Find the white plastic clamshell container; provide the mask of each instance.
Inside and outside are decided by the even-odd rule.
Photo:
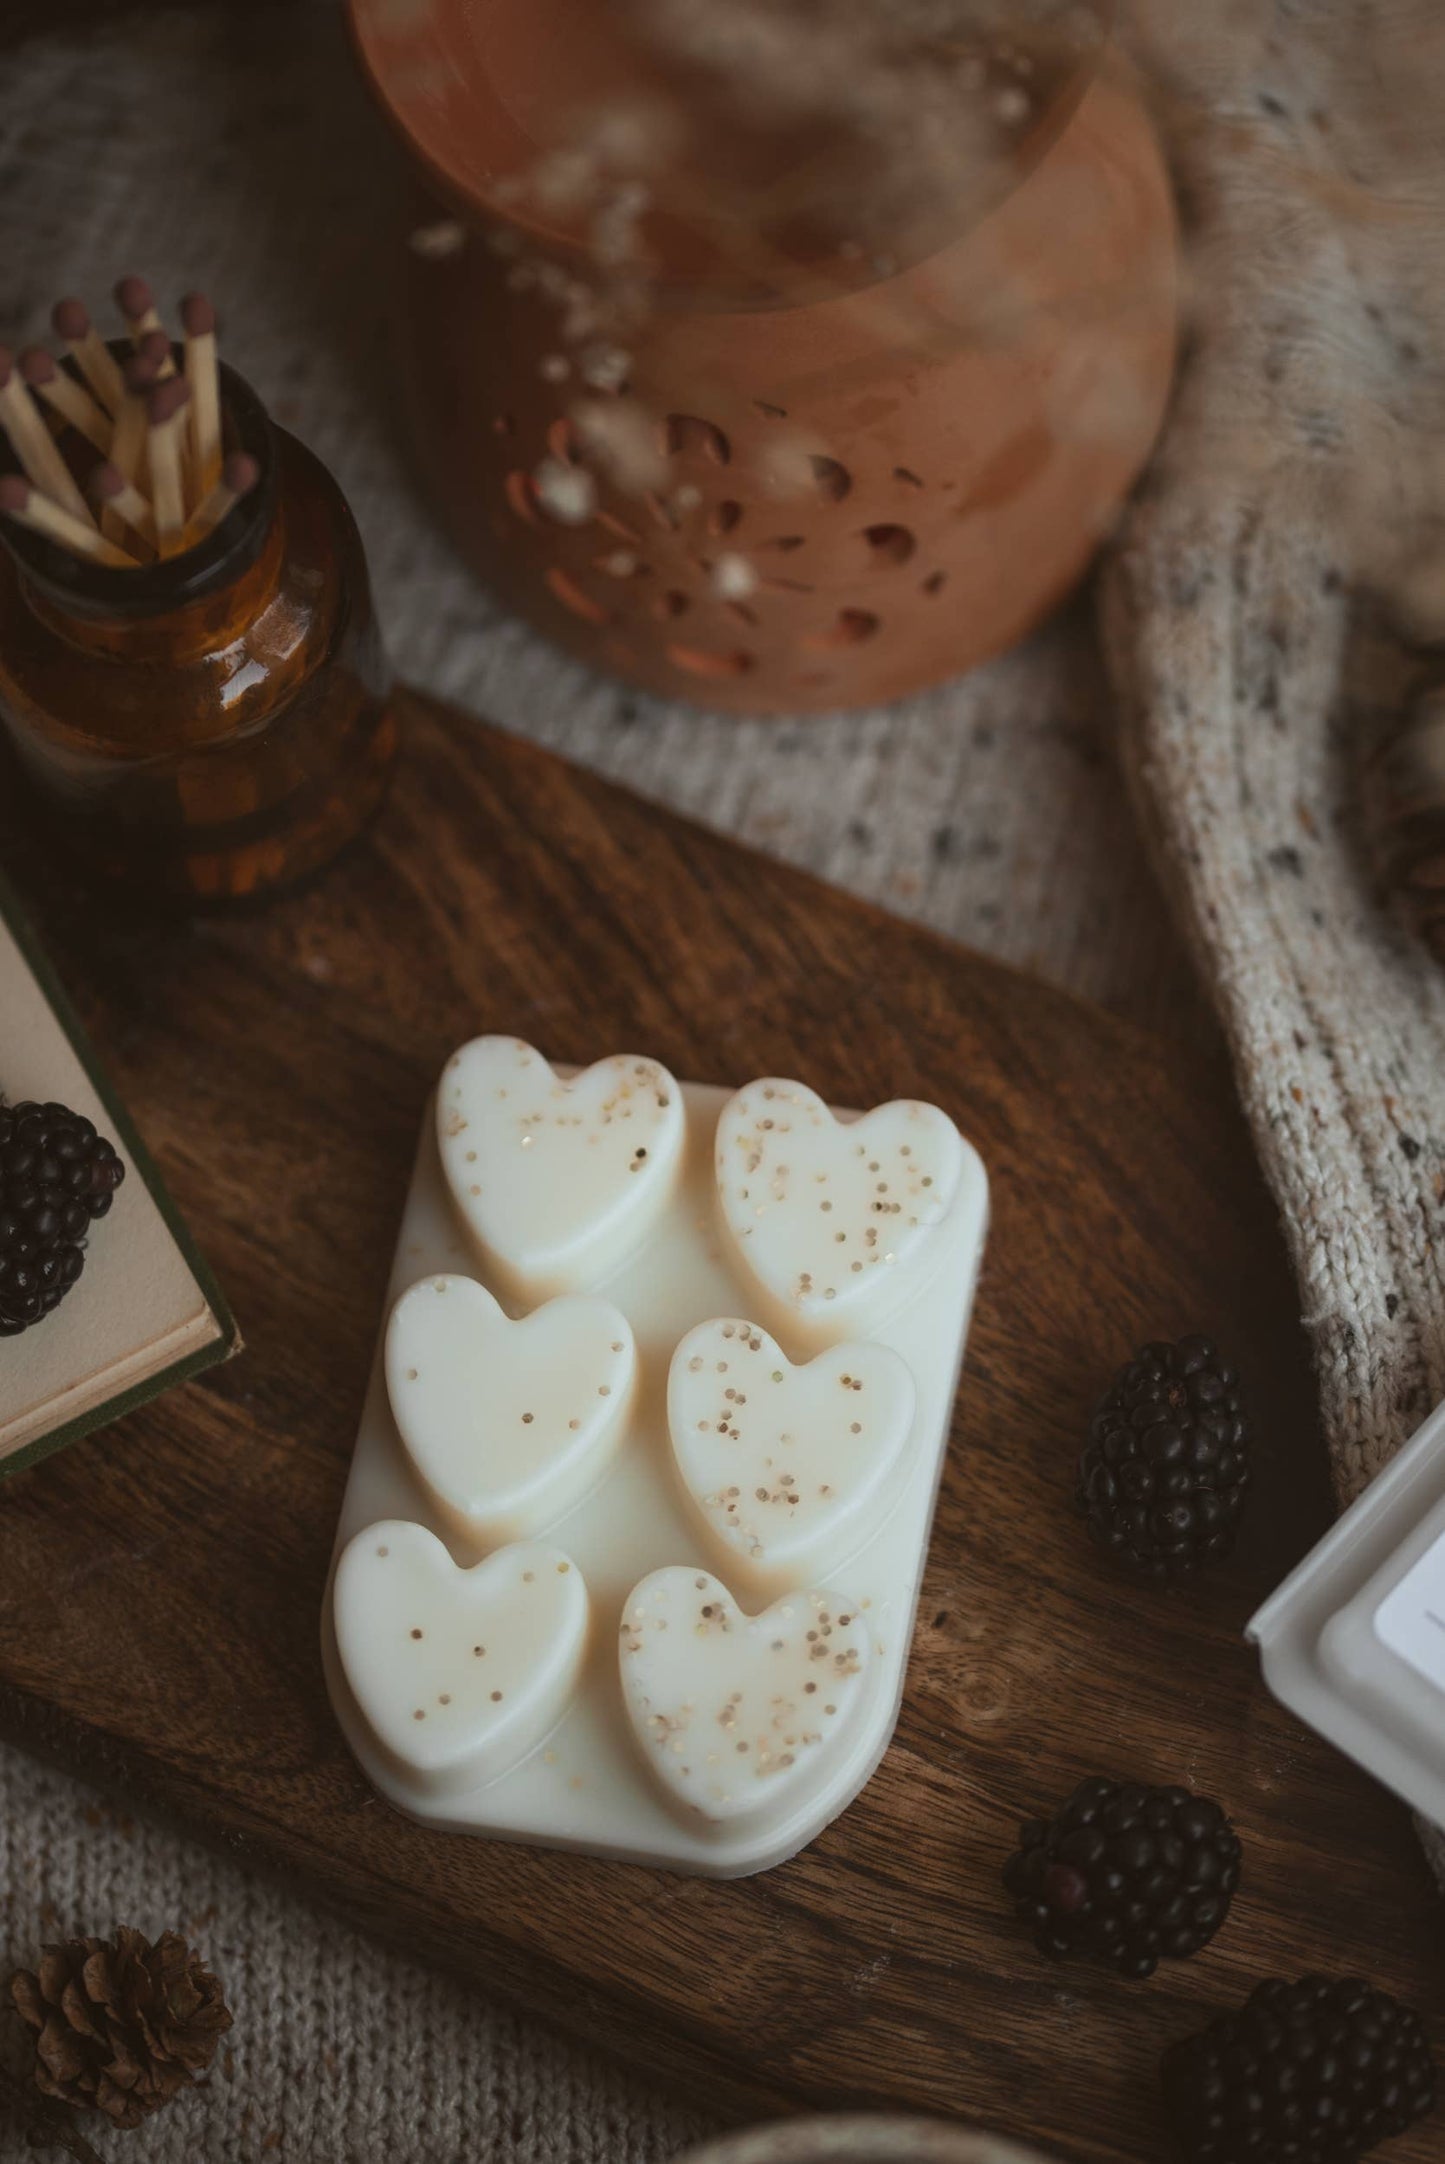
[[[1245,1635],[1260,1648],[1264,1680],[1280,1701],[1429,1819],[1445,1825],[1445,1407],[1443,1403],[1330,1532],[1250,1620]]]

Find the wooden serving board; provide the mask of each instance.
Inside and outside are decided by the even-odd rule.
[[[1150,2161],[1167,2153],[1153,2092],[1157,2051],[1270,1973],[1356,1969],[1438,2011],[1445,1937],[1403,1810],[1270,1702],[1239,1631],[1254,1605],[1326,1526],[1328,1503],[1295,1296],[1226,1073],[494,733],[414,702],[397,791],[376,831],[318,888],[252,919],[155,929],[85,901],[10,835],[6,854],[122,1090],[238,1311],[247,1355],[11,1482],[0,1497],[0,1726],[25,1743],[296,1875],[368,1925],[737,2115],[787,2103],[910,2104],[1009,2131],[1069,2160]],[[778,1070],[853,1104],[911,1092],[945,1105],[982,1151],[993,1179],[993,1228],[897,1741],[864,1797],[800,1859],[759,1879],[722,1884],[423,1831],[374,1799],[344,1749],[323,1691],[317,1616],[419,1117],[446,1052],[480,1029],[518,1031],[563,1061],[641,1047],[684,1076],[731,1082]],[[1245,1843],[1246,1879],[1216,1946],[1142,1986],[1035,1954],[997,1882],[1020,1816],[1044,1812],[1090,1771],[1196,1784],[1229,1804]],[[1259,1480],[1236,1561],[1195,1590],[1140,1589],[1097,1561],[1070,1509],[1073,1459],[1095,1394],[1136,1340],[1200,1327],[1236,1348],[1257,1408]],[[1438,2157],[1438,2127],[1394,2147],[1398,2164]]]

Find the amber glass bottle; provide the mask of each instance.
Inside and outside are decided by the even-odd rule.
[[[129,888],[207,905],[257,898],[320,869],[361,827],[381,802],[395,750],[396,727],[360,537],[338,486],[313,454],[271,422],[257,397],[232,370],[221,370],[227,446],[251,451],[260,464],[260,480],[208,537],[186,553],[134,570],[96,566],[23,529],[6,530],[0,557],[0,710],[21,765],[90,866]]]

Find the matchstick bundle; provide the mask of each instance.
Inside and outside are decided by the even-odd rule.
[[[214,307],[202,294],[189,294],[181,304],[185,364],[179,371],[147,281],[134,275],[119,279],[114,292],[133,350],[117,362],[79,299],[65,298],[52,311],[52,325],[66,352],[62,360],[42,346],[29,347],[18,358],[0,346],[0,422],[24,473],[0,477],[0,513],[98,564],[128,569],[177,555],[203,539],[257,482],[260,468],[248,453],[224,454]],[[82,490],[72,466],[83,446],[100,455]]]

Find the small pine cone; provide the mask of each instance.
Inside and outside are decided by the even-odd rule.
[[[208,2067],[220,2036],[233,2022],[218,1980],[180,1936],[168,1930],[153,1944],[139,1931],[122,1926],[111,1941],[89,1937],[43,1948],[38,1972],[18,1971],[10,1985],[14,2003],[34,2037],[36,2056],[33,2077],[41,2093],[71,2105],[99,2109],[117,2128],[132,2129]]]

